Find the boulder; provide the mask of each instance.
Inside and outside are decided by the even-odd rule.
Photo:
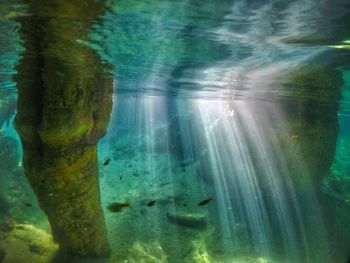
[[[164,263],[168,262],[165,254],[162,248],[159,244],[155,242],[147,244],[136,242],[129,250],[129,257],[127,261],[127,262],[134,263],[140,263],[138,262],[147,263]]]
[[[53,240],[51,235],[42,230],[37,228],[32,225],[26,224],[16,224],[8,231],[1,233],[0,246],[0,262],[3,263],[22,262],[31,263],[45,263],[50,262],[58,248],[58,246]]]

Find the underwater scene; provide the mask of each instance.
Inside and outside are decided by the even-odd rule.
[[[127,263],[350,263],[350,4],[349,0],[107,0],[0,0],[0,263],[68,263],[72,262]]]

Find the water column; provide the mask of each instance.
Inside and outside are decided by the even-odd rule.
[[[24,152],[23,163],[26,175],[38,199],[40,206],[48,216],[54,238],[60,246],[61,250],[73,254],[88,256],[108,255],[109,251],[104,216],[101,208],[98,175],[97,151],[96,144],[104,134],[109,121],[112,104],[113,78],[105,72],[108,65],[104,64],[93,50],[80,44],[87,41],[91,22],[96,20],[104,11],[104,1],[80,1],[58,0],[42,1],[33,1],[29,7],[30,16],[21,19],[21,36],[25,50],[18,68],[17,82],[19,95],[17,115],[15,119],[15,126],[21,138]]]

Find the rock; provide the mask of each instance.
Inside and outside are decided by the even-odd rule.
[[[269,263],[268,260],[265,259],[261,257],[259,259],[258,257],[257,263]]]
[[[36,195],[40,207],[47,215],[54,238],[59,244],[61,249],[70,254],[85,256],[107,256],[110,251],[104,217],[100,201],[100,191],[98,173],[97,142],[104,136],[110,119],[113,101],[112,97],[114,80],[112,74],[106,74],[107,64],[102,62],[97,53],[78,42],[88,38],[88,32],[91,25],[90,20],[101,16],[105,9],[105,1],[94,1],[85,6],[85,1],[54,0],[53,2],[43,2],[38,5],[36,1],[28,3],[28,11],[31,15],[21,20],[20,31],[24,46],[20,62],[16,66],[16,81],[18,92],[17,114],[14,120],[14,126],[21,140],[23,148],[23,165],[26,176]],[[84,22],[80,23],[78,31],[60,27],[61,15]],[[47,21],[39,29],[36,21],[49,16],[51,21]],[[39,47],[34,43],[42,43]],[[73,65],[69,60],[76,61]],[[35,31],[35,34],[27,34]]]
[[[58,248],[57,244],[54,243],[52,236],[44,231],[37,228],[31,225],[23,224],[15,224],[12,228],[0,241],[0,262],[3,263],[19,262],[34,263],[45,263],[50,262]]]
[[[300,157],[307,166],[308,175],[317,194],[320,194],[321,185],[324,178],[329,175],[329,170],[333,162],[338,134],[338,119],[337,115],[341,93],[341,88],[344,82],[341,71],[316,63],[303,66],[291,73],[288,79],[291,94],[287,95],[295,98],[283,105],[286,111],[286,126],[290,127],[291,135],[298,137],[293,143],[298,144]],[[297,161],[290,156],[287,160],[290,174],[293,174],[293,182],[298,190],[307,190],[309,180],[305,180],[304,174],[299,171]]]
[[[169,221],[174,224],[185,227],[198,229],[202,229],[206,228],[207,225],[206,220],[206,215],[204,214],[187,213],[178,211],[176,212],[168,212],[166,215]]]
[[[207,248],[206,241],[206,239],[209,237],[206,235],[202,235],[202,237],[192,242],[193,250],[192,254],[189,259],[188,257],[185,262],[189,262],[188,263],[192,262],[205,263],[209,263],[214,262],[214,260],[210,255]]]
[[[42,255],[45,253],[45,250],[43,249],[44,248],[36,244],[31,244],[33,243],[29,244],[29,248],[31,252]]]
[[[129,250],[129,257],[127,261],[127,262],[132,263],[140,263],[138,262],[147,263],[164,263],[168,262],[167,258],[162,248],[159,243],[154,242],[149,244],[139,243],[141,242],[136,242]]]

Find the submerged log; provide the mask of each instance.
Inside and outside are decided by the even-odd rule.
[[[25,49],[18,70],[17,82],[19,94],[18,111],[15,120],[15,127],[20,135],[24,151],[23,162],[25,173],[38,199],[40,206],[48,216],[54,238],[62,251],[83,256],[101,256],[109,253],[104,217],[100,202],[97,154],[97,142],[104,134],[109,121],[112,104],[113,77],[105,73],[107,64],[103,64],[93,50],[78,43],[88,39],[90,23],[104,12],[104,1],[69,1],[63,0],[41,1],[31,1],[30,11],[32,15],[21,19],[21,34]],[[72,30],[72,20],[77,22]]]

